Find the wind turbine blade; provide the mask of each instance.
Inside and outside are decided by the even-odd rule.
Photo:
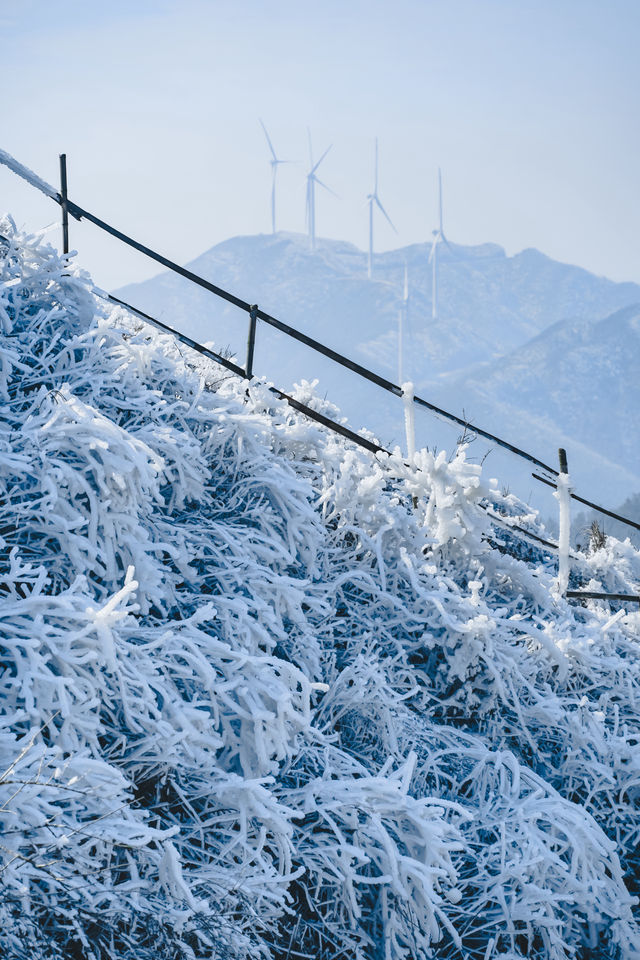
[[[441,239],[451,253],[452,258],[461,269],[465,271],[468,275],[472,275],[473,271],[473,267],[469,265],[469,258],[463,256],[452,246],[444,235],[442,235]]]
[[[398,233],[391,219],[381,203],[376,193],[373,199],[374,199],[378,207],[394,231],[394,232]]]
[[[442,240],[454,258],[458,260],[462,259],[455,249],[451,245],[445,236],[441,233]]]
[[[314,177],[316,183],[322,187],[335,197],[338,198],[338,194],[330,188],[323,182],[321,181],[316,177]]]
[[[311,172],[314,173],[318,168],[332,147],[332,143],[324,152],[320,158],[313,167]]]
[[[450,243],[444,234],[440,233],[440,237],[442,241],[446,246],[454,259],[460,263],[464,265],[467,258],[463,257]]]
[[[440,240],[440,234],[438,233],[435,237],[432,244],[430,254],[428,260],[429,263],[431,263],[434,257],[437,246]]]
[[[261,118],[259,121],[262,127],[270,150],[273,158],[274,162],[278,162],[276,154],[272,143],[266,128]]]
[[[439,198],[439,226],[440,234],[443,235],[443,215],[442,192],[442,183],[441,170],[439,166],[438,171],[438,176]]]
[[[408,273],[408,267],[405,261],[404,272],[404,284],[403,299],[405,303],[408,301],[409,296]]]

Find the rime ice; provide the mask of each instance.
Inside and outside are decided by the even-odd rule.
[[[613,611],[599,603],[571,607],[555,595],[556,564],[542,548],[517,538],[508,521],[545,535],[535,515],[514,497],[501,495],[464,456],[418,450],[410,467],[401,455],[371,457],[296,415],[258,380],[248,384],[181,354],[175,343],[94,299],[90,283],[37,238],[21,236],[8,219],[0,222],[0,420],[1,848],[0,951],[4,956],[67,957],[280,958],[288,953],[328,958],[501,957],[571,960],[587,941],[593,957],[631,960],[640,950],[631,884],[638,875],[639,613]],[[574,561],[576,577],[605,589],[638,591],[640,559],[633,547],[610,539],[600,552]],[[337,412],[302,382],[297,393],[334,417]]]

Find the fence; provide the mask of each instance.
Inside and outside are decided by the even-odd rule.
[[[192,349],[222,365],[237,375],[250,380],[253,376],[256,330],[258,320],[333,361],[396,397],[403,397],[403,388],[291,326],[180,265],[132,238],[68,198],[66,155],[60,155],[60,174],[61,186],[59,192],[8,154],[0,149],[0,162],[31,185],[61,206],[62,214],[63,253],[69,253],[69,215],[76,220],[87,220],[109,235],[248,314],[249,318],[245,367],[241,367],[179,331],[110,294],[96,290],[99,295],[170,334]],[[548,476],[532,473],[532,478],[550,487],[557,487],[559,471],[521,448],[414,394],[412,400],[416,405],[493,443],[536,467]],[[372,453],[389,453],[384,448],[311,408],[275,387],[270,387],[274,393],[299,412]],[[571,499],[639,531],[639,523],[569,491]],[[558,545],[537,536],[515,524],[506,522],[508,528],[557,551]],[[597,596],[640,601],[635,595],[612,595],[565,591],[566,596]],[[505,523],[505,519],[492,511],[492,520]]]

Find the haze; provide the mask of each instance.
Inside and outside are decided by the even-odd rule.
[[[501,0],[434,2],[256,2],[112,2],[108,5],[24,0],[19,6],[2,0],[0,8],[4,94],[0,106],[1,146],[56,185],[59,152],[68,152],[71,198],[178,261],[187,261],[226,237],[270,231],[268,151],[258,120],[262,116],[280,156],[300,162],[279,168],[278,227],[303,232],[308,124],[317,154],[333,142],[321,176],[340,196],[318,193],[317,235],[350,240],[365,250],[367,241],[366,195],[372,188],[374,136],[380,141],[380,197],[399,230],[397,235],[381,220],[375,234],[379,251],[429,238],[436,224],[437,166],[443,170],[446,234],[457,243],[498,242],[511,253],[530,246],[614,279],[640,281],[636,244],[640,207],[637,186],[639,68],[637,46],[640,7],[633,2],[508,2]],[[72,223],[72,243],[100,285],[113,287],[151,275],[157,268],[102,237],[91,226]],[[0,173],[0,207],[13,213],[19,225],[37,229],[57,219],[58,210],[3,169]]]

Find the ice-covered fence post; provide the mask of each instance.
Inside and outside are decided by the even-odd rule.
[[[415,456],[415,423],[414,400],[414,384],[409,381],[401,385],[404,408],[405,431],[406,435],[407,455],[410,465],[414,466]]]
[[[258,306],[254,304],[250,306],[250,318],[248,334],[246,364],[245,369],[247,379],[252,379],[253,375],[253,364],[255,344],[256,323],[257,319]]]
[[[63,254],[67,254],[69,250],[68,208],[67,203],[68,198],[67,187],[67,177],[66,154],[59,155],[60,167],[60,179],[61,185],[60,198],[62,213],[62,230]]]
[[[566,452],[563,448],[559,448],[559,463],[560,471],[557,482],[555,495],[559,505],[559,539],[558,590],[561,595],[565,594],[568,588],[569,572],[570,526],[570,507],[571,493]]]
[[[415,421],[414,398],[414,386],[412,382],[408,381],[401,385],[404,408],[405,429],[407,449],[407,456],[410,466],[415,466]],[[412,502],[414,510],[417,509],[418,503],[417,495],[412,495]]]

